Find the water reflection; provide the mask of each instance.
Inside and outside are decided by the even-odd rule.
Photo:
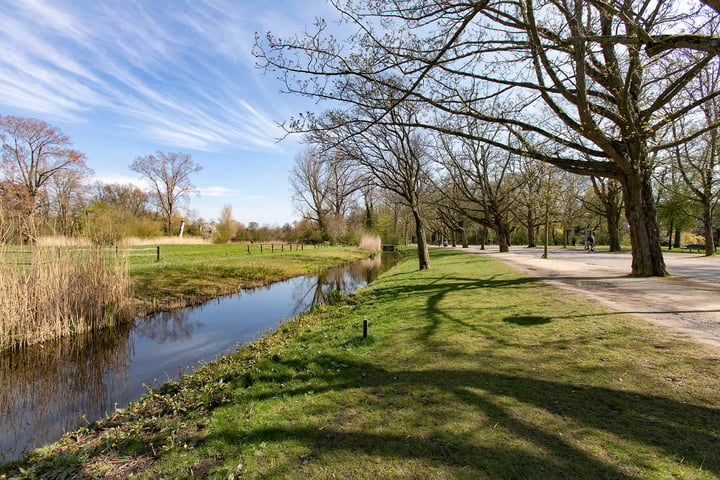
[[[42,445],[49,439],[56,439],[63,431],[76,428],[78,419],[83,415],[89,418],[97,418],[105,414],[111,407],[111,392],[126,389],[129,381],[127,374],[131,351],[130,333],[133,326],[128,324],[106,332],[102,335],[86,335],[63,341],[55,341],[32,347],[17,353],[8,353],[0,355],[0,460],[15,459],[22,450]]]
[[[329,293],[335,291],[350,293],[375,280],[381,272],[390,268],[397,256],[385,254],[383,256],[379,255],[359,261],[342,268],[329,269],[321,273],[316,277],[305,277],[299,282],[293,295],[296,303],[292,311],[293,316],[305,311],[316,305],[326,303]],[[382,266],[385,261],[385,267]]]
[[[240,344],[251,341],[283,321],[326,301],[328,294],[334,290],[350,293],[376,279],[378,275],[398,262],[399,256],[385,254],[340,268],[330,269],[314,277],[299,277],[264,288],[244,291],[240,294],[221,298],[203,305],[174,312],[163,312],[102,333],[47,343],[17,352],[0,355],[0,462],[20,458],[23,452],[57,439],[66,431],[75,429],[79,422],[92,421],[140,397],[148,386],[158,386],[169,379],[176,378],[192,366],[231,352]]]

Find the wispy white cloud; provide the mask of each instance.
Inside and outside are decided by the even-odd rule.
[[[0,83],[0,104],[75,123],[97,117],[134,131],[151,141],[168,147],[215,151],[231,147],[251,150],[280,151],[275,141],[282,133],[275,121],[285,109],[281,100],[260,80],[251,53],[254,31],[264,32],[271,24],[291,31],[292,11],[254,2],[250,4],[224,0],[192,2],[126,0],[122,2],[20,0],[0,10]],[[301,2],[286,2],[294,7]]]
[[[237,196],[239,192],[236,190],[221,186],[210,186],[208,187],[201,187],[196,189],[197,193],[202,196],[215,197],[232,197]]]

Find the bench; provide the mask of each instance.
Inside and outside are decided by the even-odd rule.
[[[690,251],[694,250],[703,251],[705,250],[705,245],[703,244],[688,244],[684,247]]]

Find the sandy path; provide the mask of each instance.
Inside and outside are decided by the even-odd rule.
[[[636,315],[665,328],[674,335],[720,347],[720,275],[717,283],[711,281],[682,277],[650,278],[633,278],[628,276],[628,269],[619,267],[619,263],[607,253],[609,266],[600,264],[603,260],[600,255],[591,259],[597,263],[589,264],[589,259],[576,254],[566,255],[551,251],[548,259],[541,259],[542,249],[536,249],[515,253],[498,254],[497,249],[483,251],[476,247],[471,247],[469,251],[490,256],[506,263],[528,274],[542,279],[560,287],[584,295],[602,303],[621,313]],[[705,260],[694,258],[695,267],[688,269],[687,277],[691,277],[693,270],[706,274],[708,266],[713,268],[720,267],[720,263],[714,258]],[[682,257],[677,257],[679,262],[683,261]],[[671,263],[666,256],[670,268]]]

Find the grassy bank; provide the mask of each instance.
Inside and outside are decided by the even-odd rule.
[[[22,466],[25,477],[48,478],[74,474],[79,477],[136,478],[600,478],[720,478],[720,356],[716,350],[675,339],[637,319],[614,314],[583,299],[526,277],[488,258],[436,248],[432,253],[432,270],[418,272],[412,256],[358,295],[308,314],[234,355],[218,361],[91,426],[67,436],[62,442],[37,452]],[[370,337],[362,339],[362,320],[369,319]],[[9,477],[22,472],[16,466],[3,470]]]
[[[243,288],[257,287],[296,276],[316,272],[323,269],[367,257],[369,252],[349,247],[333,247],[315,248],[309,245],[303,250],[288,251],[286,246],[283,252],[268,253],[266,249],[261,255],[258,248],[253,248],[253,255],[248,255],[247,244],[226,244],[222,245],[162,245],[160,262],[152,255],[129,258],[131,279],[135,290],[136,310],[142,313],[174,309],[203,302],[215,297],[236,292]]]

